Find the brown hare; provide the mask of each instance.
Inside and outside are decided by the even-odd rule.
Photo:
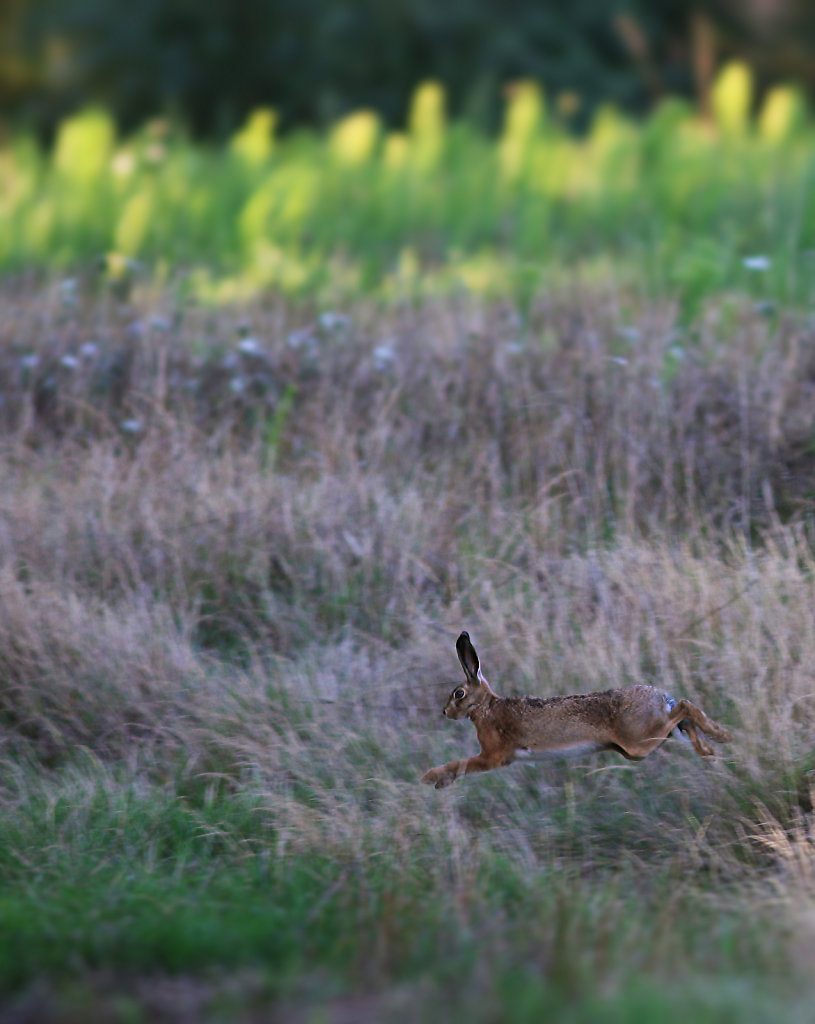
[[[671,735],[689,739],[699,756],[712,756],[714,751],[699,735],[700,731],[719,743],[731,741],[729,731],[707,717],[701,709],[686,699],[677,700],[654,686],[640,684],[625,688],[542,699],[534,697],[500,697],[493,691],[481,672],[477,653],[466,630],[457,638],[456,649],[467,680],[454,689],[443,711],[444,716],[454,719],[469,717],[475,726],[481,749],[479,754],[429,769],[420,780],[441,789],[467,773],[488,771],[520,759],[539,758],[612,750],[631,760],[642,760]]]

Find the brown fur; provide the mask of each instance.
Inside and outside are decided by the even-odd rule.
[[[641,760],[663,743],[675,729],[686,734],[699,756],[713,756],[713,749],[699,736],[701,731],[717,742],[730,742],[731,734],[688,700],[672,701],[664,691],[652,686],[641,684],[622,689],[547,698],[498,696],[481,673],[478,657],[467,632],[462,632],[455,646],[467,681],[453,690],[443,712],[446,717],[456,719],[469,717],[475,726],[481,749],[478,755],[429,769],[420,780],[441,789],[463,775],[508,765],[520,757],[612,750],[631,760]]]

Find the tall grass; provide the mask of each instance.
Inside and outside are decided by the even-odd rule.
[[[568,1019],[808,1020],[812,966],[811,795],[815,602],[811,528],[812,325],[721,301],[689,331],[677,327],[678,306],[614,289],[545,291],[518,308],[460,296],[387,307],[365,300],[322,314],[279,297],[216,312],[149,285],[136,287],[126,302],[81,279],[65,286],[5,288],[0,355],[4,431],[0,454],[0,803],[0,981],[7,1010],[35,1019],[176,1019],[181,1005],[198,1019],[249,1019],[272,1008],[284,1018],[539,1020],[545,1013]],[[710,765],[673,743],[637,767],[608,758],[499,771],[438,793],[416,785],[424,768],[473,747],[473,732],[443,722],[438,712],[458,672],[452,643],[462,626],[476,639],[485,672],[499,692],[550,694],[650,681],[695,700],[734,730],[735,741]]]
[[[404,132],[387,132],[372,111],[355,112],[322,134],[307,131],[277,138],[274,111],[263,107],[249,115],[245,127],[225,145],[195,145],[173,123],[157,120],[132,137],[120,138],[108,114],[96,109],[80,112],[63,123],[49,152],[24,136],[12,137],[0,155],[0,270],[81,268],[99,261],[116,277],[155,273],[202,297],[241,300],[265,288],[335,302],[370,294],[389,299],[461,291],[514,297],[521,306],[554,278],[591,280],[608,273],[649,295],[679,297],[686,322],[694,320],[706,298],[725,289],[751,295],[756,302],[811,300],[810,252],[815,246],[815,213],[812,196],[812,123],[801,96],[789,86],[772,89],[754,116],[749,70],[736,66],[724,69],[714,91],[714,118],[707,124],[680,102],[668,99],[642,124],[634,124],[612,109],[600,109],[586,134],[578,138],[534,83],[519,83],[509,94],[503,130],[495,140],[464,123],[447,122],[442,87],[428,82],[416,91]],[[751,271],[743,262],[759,255],[770,261],[767,271]]]

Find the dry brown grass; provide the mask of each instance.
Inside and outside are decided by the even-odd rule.
[[[459,300],[394,311],[355,307],[348,321],[333,323],[275,301],[237,312],[174,308],[167,296],[140,296],[126,309],[91,296],[74,306],[47,289],[5,294],[0,349],[5,432],[0,445],[0,721],[4,764],[65,769],[85,750],[106,767],[184,794],[247,794],[271,831],[275,855],[326,848],[349,857],[380,847],[405,863],[418,856],[417,836],[461,866],[478,843],[534,872],[555,857],[593,869],[623,863],[698,873],[732,886],[742,878],[808,879],[793,918],[807,936],[813,899],[803,828],[815,725],[815,565],[811,545],[811,420],[815,383],[811,327],[720,309],[693,338],[673,333],[673,311],[611,296],[569,295],[540,301],[523,325],[512,311]],[[675,743],[636,768],[604,757],[576,765],[519,767],[436,794],[414,785],[426,766],[474,747],[473,732],[441,723],[439,709],[457,670],[452,642],[464,626],[474,635],[487,676],[499,692],[547,695],[648,681],[694,700],[734,730],[736,741],[708,766]],[[466,907],[471,878],[428,860],[455,906]],[[7,770],[2,790],[7,806],[19,806],[27,791]]]

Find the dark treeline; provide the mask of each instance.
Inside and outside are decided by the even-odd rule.
[[[47,133],[61,116],[88,102],[104,102],[128,128],[159,112],[177,115],[198,135],[216,135],[233,128],[251,108],[263,104],[275,106],[282,126],[324,123],[354,108],[373,107],[391,124],[402,124],[410,92],[419,80],[434,77],[446,84],[452,113],[493,127],[501,104],[502,89],[514,79],[531,76],[543,84],[551,98],[563,93],[577,127],[599,102],[610,101],[633,113],[643,112],[666,92],[692,97],[703,106],[713,70],[722,60],[737,56],[749,60],[762,82],[795,79],[811,92],[815,86],[815,13],[809,0],[575,0],[565,5],[547,0],[237,0],[146,0],[126,5],[107,0],[1,0],[0,5],[0,100],[5,119]]]

